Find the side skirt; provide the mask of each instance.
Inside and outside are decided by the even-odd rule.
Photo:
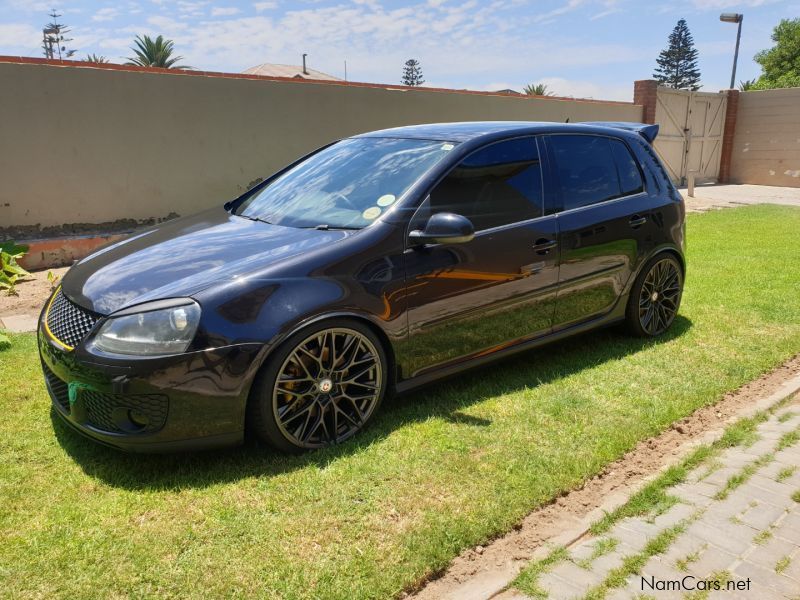
[[[512,346],[499,349],[492,353],[468,359],[458,363],[448,365],[396,383],[394,389],[397,394],[402,394],[417,388],[452,376],[469,369],[506,358],[510,356],[579,334],[609,326],[624,320],[624,309],[627,299],[625,303],[620,303],[609,313],[598,318],[527,341]],[[619,308],[620,304],[623,308],[620,314]]]

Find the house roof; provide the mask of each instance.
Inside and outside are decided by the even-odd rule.
[[[264,63],[244,70],[243,73],[264,76],[319,80],[343,81],[339,78],[311,68],[306,68],[306,74],[301,66],[268,63]]]

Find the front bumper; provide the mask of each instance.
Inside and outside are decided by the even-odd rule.
[[[140,452],[173,452],[236,445],[243,440],[246,401],[261,344],[238,345],[165,357],[106,361],[92,355],[78,347],[68,351],[55,342],[40,322],[38,343],[43,372],[55,413],[71,428],[100,443],[127,451]]]

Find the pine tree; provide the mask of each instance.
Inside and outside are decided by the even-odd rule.
[[[668,47],[661,52],[657,60],[658,66],[655,70],[653,77],[662,84],[675,89],[684,89],[695,91],[700,88],[700,73],[698,65],[698,53],[694,46],[694,41],[685,20],[681,18],[676,25],[669,37]]]
[[[419,86],[425,83],[419,61],[413,59],[409,59],[404,64],[402,80],[402,84],[408,86]]]

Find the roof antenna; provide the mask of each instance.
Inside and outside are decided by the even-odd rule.
[[[308,73],[306,65],[306,60],[307,54],[305,53],[303,53],[302,58],[302,62],[303,68],[302,71],[304,72],[302,73],[307,75]]]
[[[570,122],[570,118],[568,116],[567,119],[566,118],[565,123],[569,123]]]

